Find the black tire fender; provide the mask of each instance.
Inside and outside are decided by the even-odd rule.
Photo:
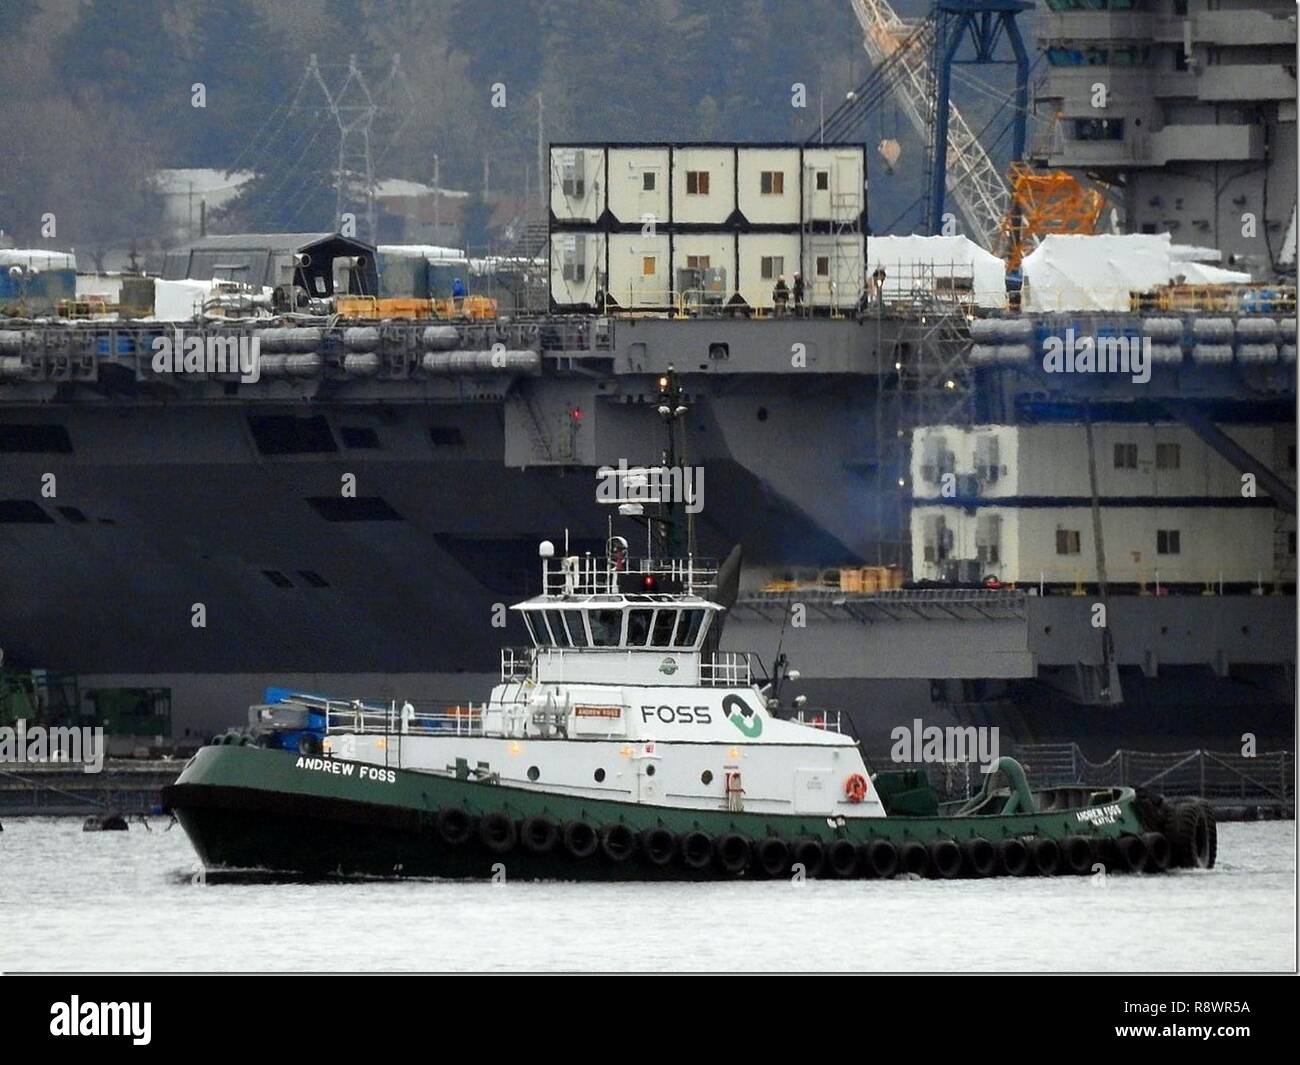
[[[858,849],[849,839],[839,838],[830,842],[824,849],[826,866],[833,877],[840,878],[849,878],[855,876],[858,870]]]
[[[1094,852],[1092,843],[1087,837],[1075,834],[1067,836],[1062,842],[1061,849],[1061,862],[1065,871],[1075,875],[1084,875],[1090,873],[1092,869]]]
[[[575,820],[566,823],[562,830],[562,840],[565,850],[571,857],[581,860],[591,857],[600,846],[600,839],[595,829],[585,821]]]
[[[993,844],[984,837],[975,836],[961,843],[963,863],[967,874],[976,878],[984,878],[994,876],[997,870],[997,855]]]
[[[473,831],[473,819],[463,808],[449,807],[439,810],[435,823],[437,834],[444,843],[453,846],[462,845],[469,839]]]
[[[519,833],[522,846],[529,853],[540,856],[545,855],[553,851],[559,840],[560,832],[559,826],[552,819],[541,816],[530,816],[521,823]]]
[[[478,837],[483,846],[490,852],[496,855],[504,855],[513,850],[518,840],[518,831],[514,820],[502,812],[494,811],[483,816],[478,825]]]
[[[712,846],[717,863],[722,870],[732,875],[739,875],[745,871],[750,862],[751,846],[746,838],[738,834],[729,833],[714,838]]]
[[[634,855],[636,848],[636,836],[626,824],[614,823],[603,827],[600,833],[600,845],[602,853],[608,860],[617,863],[625,861]]]
[[[640,836],[640,852],[652,866],[665,866],[672,861],[676,847],[676,841],[672,833],[663,827],[654,827],[643,830]]]
[[[861,866],[867,876],[873,878],[886,879],[891,878],[897,873],[899,866],[899,857],[897,848],[887,839],[875,839],[860,845],[859,854]]]
[[[931,843],[928,848],[932,872],[939,879],[951,879],[960,875],[962,868],[962,853],[961,848],[953,839],[939,839]]]

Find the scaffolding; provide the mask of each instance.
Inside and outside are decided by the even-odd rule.
[[[877,385],[875,418],[877,503],[876,516],[877,565],[895,565],[911,573],[911,441],[914,428],[927,425],[972,426],[975,414],[973,372],[970,365],[970,307],[963,287],[937,276],[934,264],[916,264],[913,268],[913,286],[900,301],[891,302],[878,292],[869,307],[876,331]],[[885,321],[894,327],[886,341]]]

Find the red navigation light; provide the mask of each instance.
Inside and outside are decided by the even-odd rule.
[[[652,592],[657,588],[657,579],[652,575],[648,574],[643,577],[642,585],[645,591]]]
[[[571,419],[576,422],[583,420],[583,410],[579,407],[575,407],[570,412]]]

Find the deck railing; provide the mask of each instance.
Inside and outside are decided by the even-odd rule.
[[[543,559],[543,592],[548,595],[598,595],[641,590],[635,578],[649,576],[674,582],[687,593],[701,594],[716,586],[719,565],[716,560],[691,557],[658,559],[636,558],[615,559],[592,555],[574,556]],[[631,587],[620,589],[620,578],[633,578]]]
[[[430,734],[484,735],[483,705],[472,703],[422,703],[417,707],[413,704],[390,702],[387,706],[334,700],[323,700],[326,720],[326,734],[350,733],[355,734],[413,735]]]

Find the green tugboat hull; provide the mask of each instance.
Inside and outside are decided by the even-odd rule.
[[[935,815],[850,818],[689,809],[570,796],[448,776],[250,747],[222,745],[203,748],[164,794],[210,873],[306,878],[342,876],[611,880],[699,880],[799,873],[818,876],[888,876],[900,871],[936,876],[1087,872],[1096,868],[1163,869],[1171,857],[1162,830],[1173,821],[1173,807],[1120,788],[1068,788],[1035,793],[1033,809],[989,814],[942,809]],[[1188,864],[1210,864],[1200,852]]]

